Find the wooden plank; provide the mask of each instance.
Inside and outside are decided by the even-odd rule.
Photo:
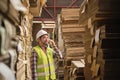
[[[85,29],[83,28],[62,28],[62,32],[64,33],[71,32],[71,33],[78,32],[85,32]]]
[[[62,8],[61,13],[62,16],[66,15],[64,16],[70,16],[68,15],[72,16],[70,15],[75,16],[79,16],[79,8]]]
[[[66,55],[67,57],[71,57],[84,56],[85,52],[85,51],[84,47],[69,47],[67,48],[66,49]]]
[[[74,57],[65,57],[65,61],[73,60],[77,60],[84,59],[84,57],[82,56],[78,56]]]
[[[64,17],[63,20],[66,21],[74,20],[75,21],[79,20],[79,16],[74,16],[76,17]]]
[[[93,58],[96,58],[97,56],[98,48],[96,44],[93,49]]]
[[[85,64],[84,59],[81,61],[72,61],[72,64],[77,68],[84,68],[85,66]]]
[[[79,8],[62,8],[61,12],[61,16],[63,21],[68,21],[66,20],[70,21],[71,20],[76,20],[74,21],[79,20]],[[75,13],[72,13],[73,12]]]
[[[67,33],[62,33],[63,39],[75,39],[77,36],[78,40],[79,38],[83,38],[85,34],[84,33],[86,32],[75,32],[73,33],[69,32]]]
[[[100,36],[99,38],[100,34],[100,28],[98,28],[97,30],[96,28],[95,35],[95,43],[98,44],[100,40]]]
[[[85,48],[83,47],[68,47],[70,48],[66,48],[66,52],[71,53],[80,53],[83,52],[81,53],[85,52]]]
[[[66,43],[64,44],[65,48],[70,47],[83,47],[84,45],[84,43],[82,42],[69,42],[71,43]]]
[[[67,43],[77,42],[78,43],[83,42],[85,40],[83,38],[79,38],[75,37],[76,38],[70,37],[72,38],[67,38],[65,39],[64,37],[64,42]]]
[[[62,26],[60,27],[65,28],[71,28],[82,27],[78,24],[62,24]]]
[[[63,19],[61,24],[78,24],[78,20],[77,20],[71,19],[73,20],[66,20],[66,21],[64,20]]]

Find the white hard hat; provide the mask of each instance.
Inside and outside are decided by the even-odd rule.
[[[43,30],[39,30],[37,34],[36,35],[36,40],[43,35],[48,34],[47,32]]]

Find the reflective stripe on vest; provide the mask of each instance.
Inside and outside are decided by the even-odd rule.
[[[56,79],[55,72],[54,63],[53,59],[52,50],[51,48],[47,48],[46,51],[47,49],[46,54],[44,53],[42,49],[38,46],[37,46],[33,48],[37,53],[38,58],[37,61],[37,70],[38,80],[49,80],[49,78],[54,79]]]
[[[43,65],[38,65],[37,68],[41,68],[48,67],[48,64],[42,64]],[[54,66],[54,64],[52,63],[49,64],[50,66]]]
[[[44,73],[46,72],[40,72],[42,73],[37,73],[37,76],[47,76],[45,75],[49,76],[50,75],[49,72]],[[51,74],[54,74],[55,72],[56,71],[51,71]]]

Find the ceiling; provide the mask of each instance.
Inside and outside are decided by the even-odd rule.
[[[46,6],[42,8],[42,11],[41,16],[36,16],[34,17],[34,21],[55,21],[58,13],[59,15],[60,13],[62,8],[78,8],[81,4],[83,0],[47,0]]]

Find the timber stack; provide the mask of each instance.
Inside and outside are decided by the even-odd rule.
[[[22,1],[18,0],[1,0],[0,3],[0,80],[31,80],[30,57],[31,50],[32,46],[31,44],[32,40],[31,41],[32,29],[32,17],[33,17],[29,12],[29,1],[27,0]]]
[[[85,76],[86,80],[119,80],[120,78],[120,73],[119,75],[120,69],[119,70],[120,64],[120,44],[120,26],[119,28],[120,22],[119,24],[120,18],[120,9],[118,8],[120,3],[120,1],[118,0],[85,0],[81,6],[80,9],[80,18],[79,22],[80,26],[81,24],[86,26],[85,37],[85,47],[86,51],[85,62],[86,63],[85,68]]]
[[[0,0],[0,80],[15,80],[15,62],[17,61],[16,57],[17,59],[17,53],[15,49],[17,46],[17,41],[15,37],[16,37],[16,25],[18,25],[20,21],[19,20],[19,14],[17,10],[15,9],[13,5],[10,1],[11,0],[3,0],[5,1]]]
[[[61,11],[61,25],[62,37],[64,41],[65,54],[64,59],[64,80],[69,80],[71,77],[72,69],[71,71],[72,63],[71,65],[72,61],[81,61],[81,59],[84,59],[85,52],[84,45],[84,34],[85,30],[84,26],[80,26],[78,23],[79,17],[79,8],[63,8]],[[83,76],[78,78],[79,77],[75,77],[75,79],[73,80],[79,79],[84,80],[84,74]],[[82,68],[84,68],[83,66]]]

